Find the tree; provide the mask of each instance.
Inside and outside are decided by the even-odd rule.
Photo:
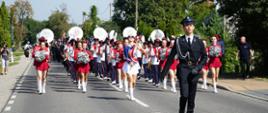
[[[1,46],[5,43],[9,46],[7,47],[11,47],[11,43],[10,30],[10,21],[8,11],[6,7],[4,0],[1,5],[0,12],[0,38],[1,36],[0,42],[0,46]]]
[[[33,11],[31,5],[28,0],[16,0],[14,4],[16,12],[15,10],[15,14],[19,23],[22,25],[23,24],[23,20],[25,20],[27,18],[31,18],[32,14],[33,16]]]
[[[268,15],[268,1],[266,0],[258,0],[260,1],[252,0],[231,0],[233,1],[227,0],[220,0],[221,7],[220,10],[222,14],[226,15],[227,18],[231,18],[230,21],[231,24],[235,25],[236,29],[237,27],[236,35],[237,41],[239,37],[243,35],[247,37],[247,39],[252,45],[255,50],[260,52],[262,54],[260,58],[262,59],[260,63],[258,65],[258,69],[256,70],[262,70],[258,72],[268,73],[267,69],[264,68],[268,66],[268,58],[267,60],[268,54],[268,50],[266,44],[268,40],[268,19],[267,21]]]
[[[97,7],[94,5],[93,5],[90,10],[89,17],[83,24],[82,27],[83,30],[85,35],[91,36],[93,35],[93,31],[96,27],[96,26],[100,24],[100,20],[97,16]]]
[[[120,33],[121,33],[120,30],[120,28],[115,22],[111,21],[104,21],[106,22],[102,22],[100,25],[100,27],[102,27],[108,32],[112,31],[110,30],[115,30],[115,32]]]
[[[12,19],[12,23],[14,27],[14,45],[17,47],[19,47],[22,41],[26,39],[23,38],[25,38],[27,31],[26,27],[24,25],[24,20],[25,20],[32,17],[33,13],[32,7],[29,1],[27,0],[16,0],[14,4],[12,6],[11,4],[10,12],[11,16],[10,16]]]
[[[143,1],[139,1],[139,24],[138,28],[139,32],[143,32],[142,30],[151,28],[155,29],[157,28],[163,30],[167,36],[176,35],[183,33],[183,30],[180,24],[181,20],[186,16],[192,16],[196,21],[198,26],[202,25],[203,20],[204,22],[204,17],[209,13],[212,8],[206,3],[208,2],[203,2],[206,0],[201,0],[201,2],[194,2],[190,0],[182,0],[178,1],[172,0],[141,0]],[[118,25],[120,25],[121,30],[122,30],[127,26],[134,26],[135,16],[135,1],[117,0],[114,3],[114,14],[112,18]],[[146,31],[145,35],[147,38],[150,31]],[[191,7],[187,6],[194,3],[196,3],[195,5],[191,5]]]
[[[41,21],[43,22],[35,20],[31,18],[27,19],[26,19],[24,23],[27,30],[26,39],[25,37],[24,43],[26,43],[28,41],[32,42],[30,43],[35,43],[36,41],[36,34],[38,34],[41,30],[47,26],[47,22],[45,21]]]
[[[64,10],[61,11],[57,10],[53,12],[49,17],[48,24],[48,28],[50,28],[54,33],[56,39],[61,37],[63,33],[65,33],[70,27],[69,22],[68,24],[69,17]]]

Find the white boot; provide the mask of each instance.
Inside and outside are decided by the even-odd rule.
[[[216,82],[212,85],[214,85],[214,93],[218,93],[217,88],[217,83]]]
[[[119,79],[119,88],[122,89],[123,88],[122,81],[123,80]]]
[[[81,80],[78,80],[78,89],[81,89]]]
[[[118,80],[119,88],[122,89],[123,88],[121,75],[118,74]]]
[[[129,94],[130,100],[134,100],[134,89],[133,88],[129,88]]]
[[[128,92],[128,82],[126,78],[124,81],[125,92]]]
[[[204,80],[203,81],[202,89],[207,89],[207,80],[206,79]]]
[[[46,80],[44,80],[42,88],[42,93],[46,93]]]
[[[176,84],[174,78],[171,80],[172,90],[172,92],[176,93],[177,92],[176,88]]]
[[[165,77],[163,81],[163,88],[166,89],[167,89],[167,78]]]
[[[37,80],[38,88],[38,93],[41,94],[42,94],[42,84],[41,80]]]
[[[82,82],[82,86],[83,92],[84,93],[87,91],[86,86],[87,85],[86,82]]]
[[[208,89],[207,86],[207,80],[205,78],[204,83],[204,89]]]

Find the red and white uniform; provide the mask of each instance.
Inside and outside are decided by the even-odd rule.
[[[161,48],[159,52],[160,60],[160,64],[161,68],[163,68],[165,64],[164,63],[164,62],[167,58],[169,54],[168,48],[166,46],[165,48]]]
[[[93,46],[92,44],[91,50],[93,53],[93,58],[97,58],[98,57],[97,53],[99,50],[99,45],[95,44]]]
[[[171,62],[173,62],[170,67],[170,71],[171,70],[175,71],[177,68],[178,63],[179,65],[179,61],[177,59],[173,59],[173,61]],[[171,48],[168,48],[165,54],[166,55],[165,59],[161,65],[162,70],[163,69],[165,65],[169,54],[170,54],[171,50]]]
[[[209,68],[209,57],[206,63],[203,67],[204,70],[208,70]],[[209,55],[209,47],[207,47],[206,50],[207,55]]]
[[[220,51],[220,55],[216,57],[215,57],[209,55],[209,60],[210,58],[209,63],[209,67],[219,68],[223,65],[222,64],[220,60],[220,58],[222,54]],[[221,48],[221,46],[217,44],[218,45],[214,45],[212,46],[216,46],[220,48]]]
[[[139,73],[139,69],[141,68],[138,61],[138,49],[134,46],[129,50],[128,54],[131,61],[128,63],[126,65],[126,62],[124,67],[123,65],[123,69],[127,74],[132,75],[137,75]]]
[[[89,63],[84,64],[78,63],[76,63],[76,69],[78,73],[89,73],[90,69],[90,67]],[[74,53],[74,60],[77,61],[78,61],[78,53],[81,52],[86,52],[88,55],[90,60],[93,59],[90,51],[86,50],[84,50],[76,49]]]
[[[114,52],[116,52],[116,57],[117,61],[116,65],[117,69],[122,69],[123,66],[125,61],[124,62],[123,48],[119,48],[121,49],[118,49]]]
[[[149,52],[150,56],[149,54],[150,58],[150,62],[151,60],[152,65],[159,65],[160,62],[159,57],[159,48],[153,47],[154,48],[150,48],[150,54]]]
[[[45,59],[43,61],[39,62],[35,60],[34,59],[34,64],[33,64],[36,68],[37,70],[42,71],[47,71],[49,67],[48,60],[49,62],[49,49],[47,47],[43,49],[39,46],[36,46],[33,48],[32,57],[35,58],[35,52],[38,51],[45,51],[46,52],[45,57]]]
[[[116,59],[117,61],[116,55],[116,51],[118,50],[114,49],[116,48],[110,47],[110,55],[108,55],[109,57],[109,62],[113,65],[111,66],[116,66],[116,61],[117,63]]]

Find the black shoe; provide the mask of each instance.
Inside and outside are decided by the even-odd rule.
[[[139,81],[141,78],[140,74],[137,78]]]

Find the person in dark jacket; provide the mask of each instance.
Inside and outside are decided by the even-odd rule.
[[[179,109],[179,113],[185,113],[185,109],[187,104],[187,113],[194,113],[195,101],[196,92],[198,79],[199,79],[199,73],[206,62],[207,60],[207,54],[204,45],[202,41],[199,37],[194,35],[194,28],[195,30],[193,18],[187,17],[183,19],[181,23],[185,32],[185,35],[181,36],[180,38],[176,39],[174,47],[173,47],[165,65],[161,73],[161,80],[163,80],[164,76],[167,75],[168,70],[171,65],[175,55],[178,55],[180,65],[177,66],[177,72],[178,70],[177,76],[179,79],[181,97],[180,98]]]

